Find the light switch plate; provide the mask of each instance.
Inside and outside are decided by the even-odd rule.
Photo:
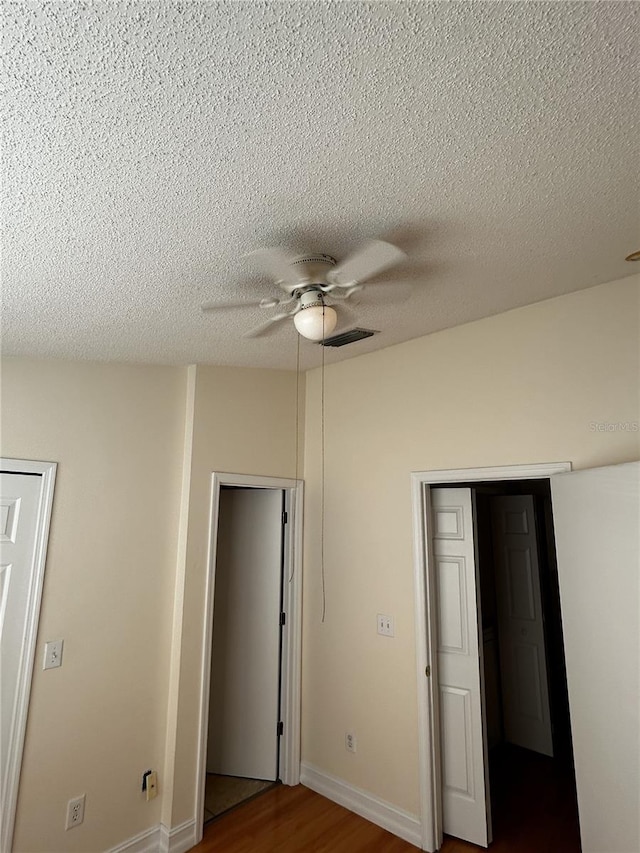
[[[45,649],[43,666],[43,670],[60,667],[62,663],[63,640],[57,640],[53,641],[50,641],[45,644]]]
[[[382,614],[377,614],[377,634],[394,638],[394,617]]]

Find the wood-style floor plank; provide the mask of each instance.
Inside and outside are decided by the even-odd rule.
[[[301,785],[295,787],[279,786],[206,825],[203,841],[193,849],[193,853],[300,853],[306,851],[316,853],[415,853],[415,847],[306,788]]]
[[[416,853],[417,848],[301,785],[293,788],[280,785],[229,812],[206,826],[203,841],[193,849],[195,853]],[[574,791],[570,770],[558,762],[523,750],[509,750],[492,770],[492,793],[495,809],[494,840],[489,849],[490,853],[581,853]],[[480,853],[484,848],[446,836],[439,853]]]

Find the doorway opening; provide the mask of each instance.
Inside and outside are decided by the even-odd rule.
[[[294,785],[299,782],[301,597],[300,558],[302,487],[301,481],[232,474],[213,474],[207,600],[203,662],[198,775],[198,826],[200,837],[205,823],[279,783]]]
[[[470,488],[473,502],[478,611],[478,627],[482,706],[486,748],[484,758],[487,802],[494,843],[512,849],[537,851],[553,845],[567,853],[580,853],[580,839],[576,788],[550,487],[549,479],[461,483],[454,486]]]
[[[204,820],[212,819],[269,788],[279,780],[281,655],[283,623],[282,596],[285,526],[285,495],[282,489],[260,489],[236,486],[222,486],[219,497],[213,623]]]
[[[491,810],[487,795],[490,791],[488,762],[485,762],[487,731],[481,688],[484,677],[479,615],[479,580],[476,576],[476,525],[471,488],[481,483],[543,479],[571,472],[571,462],[458,469],[444,469],[412,473],[416,626],[416,657],[418,681],[418,748],[422,839],[423,850],[434,851],[443,845],[445,810],[448,824],[456,823],[454,835],[487,847],[491,837]],[[450,504],[435,510],[436,488],[449,485]]]

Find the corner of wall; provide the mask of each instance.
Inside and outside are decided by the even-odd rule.
[[[173,615],[166,739],[163,794],[161,817],[163,825],[170,827],[173,809],[175,767],[182,632],[183,626],[184,594],[190,497],[197,374],[197,365],[188,365],[187,371],[181,492]]]

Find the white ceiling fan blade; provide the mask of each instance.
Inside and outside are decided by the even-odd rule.
[[[295,311],[279,313],[275,315],[263,323],[249,331],[243,334],[243,338],[256,338],[272,330],[275,324],[292,316],[297,312]]]
[[[201,311],[208,312],[223,309],[230,309],[246,307],[261,307],[268,308],[275,307],[284,303],[277,297],[267,297],[259,300],[218,301],[214,301],[205,303],[201,306]]]
[[[354,284],[346,287],[342,287],[337,284],[331,284],[323,288],[323,292],[330,294],[331,300],[340,300],[342,301],[350,298],[355,293],[361,290],[365,286],[362,284]]]
[[[331,284],[335,284],[341,287],[348,287],[368,279],[403,260],[406,256],[404,252],[392,244],[378,239],[367,243],[359,250],[348,257],[328,273],[327,278]]]
[[[248,253],[245,257],[249,258],[255,262],[266,274],[276,282],[292,282],[295,278],[295,274],[291,266],[291,261],[292,257],[286,250],[275,247],[274,248],[258,249]]]

